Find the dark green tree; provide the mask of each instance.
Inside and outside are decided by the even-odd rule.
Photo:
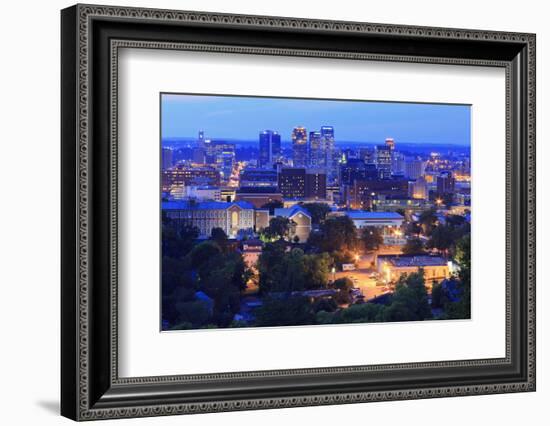
[[[331,210],[327,204],[323,203],[304,203],[302,206],[311,214],[312,218],[312,224],[318,224],[322,223],[325,219],[327,215]]]
[[[277,208],[282,208],[284,207],[284,203],[283,205],[282,201],[277,200],[273,200],[261,206],[262,209],[269,209],[270,215],[274,215],[274,210]]]
[[[331,217],[325,220],[325,222],[321,224],[320,231],[318,234],[316,243],[321,251],[329,252],[336,251],[349,251],[356,250],[358,246],[357,230],[352,220],[347,216],[339,216],[337,217]]]
[[[361,240],[366,251],[371,251],[378,250],[379,246],[383,244],[383,237],[379,227],[369,226],[362,229],[361,235]]]
[[[436,226],[437,222],[436,210],[433,208],[424,211],[420,214],[418,222],[420,225],[424,234],[428,236],[430,235],[432,231]]]
[[[396,286],[396,289],[393,295],[391,303],[384,311],[384,321],[418,321],[432,318],[431,308],[428,299],[424,278],[424,273],[421,268],[419,272],[401,276]]]
[[[279,239],[283,239],[288,238],[295,226],[294,222],[285,217],[277,216],[270,219],[269,225],[262,232],[266,239],[272,239],[270,240]]]
[[[425,253],[424,250],[424,245],[422,241],[418,238],[412,238],[407,240],[406,244],[402,247],[402,253],[406,255],[413,255]]]
[[[219,227],[216,227],[211,229],[211,240],[217,243],[221,246],[219,247],[224,247],[228,239],[227,235],[223,229]]]
[[[309,298],[298,296],[283,298],[268,298],[264,299],[263,304],[255,313],[255,326],[278,326],[301,325],[309,325],[315,323],[315,315],[312,304]]]

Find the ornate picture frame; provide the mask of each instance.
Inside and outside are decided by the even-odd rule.
[[[345,22],[87,5],[76,5],[61,11],[62,87],[61,155],[62,159],[62,268],[61,301],[62,341],[61,414],[74,420],[86,420],[272,408],[535,391],[535,34]],[[120,189],[117,182],[118,50],[122,48],[181,50],[359,60],[504,67],[506,74],[506,243],[506,354],[504,358],[315,368],[189,375],[120,378],[118,373],[117,278],[118,240],[117,204]]]

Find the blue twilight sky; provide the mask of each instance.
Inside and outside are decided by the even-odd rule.
[[[471,120],[469,105],[423,104],[386,102],[344,101],[228,96],[216,96],[163,94],[161,98],[161,128],[163,138],[196,137],[199,130],[204,130],[206,138],[223,139],[257,140],[259,131],[266,129],[277,130],[281,135],[283,141],[289,141],[292,130],[295,126],[304,126],[309,131],[317,130],[324,125],[334,126],[335,141],[358,142],[382,142],[388,137],[393,137],[397,142],[410,143],[469,145]]]

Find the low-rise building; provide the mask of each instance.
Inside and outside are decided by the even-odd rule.
[[[345,211],[340,211],[330,212],[327,216],[348,216],[353,221],[355,226],[359,229],[370,226],[389,228],[400,228],[403,223],[404,217],[398,213],[394,212],[372,212],[360,210],[347,210]]]
[[[442,257],[425,255],[378,255],[376,260],[378,272],[385,282],[397,282],[402,274],[409,274],[418,272],[422,268],[424,272],[425,286],[431,291],[432,286],[436,283],[449,278],[450,274],[448,262]]]
[[[199,230],[199,238],[208,238],[211,234],[212,229],[218,227],[224,230],[227,235],[231,238],[237,237],[241,231],[246,232],[253,231],[255,224],[255,218],[254,207],[249,203],[240,201],[228,203],[211,201],[207,202],[185,201],[167,201],[162,203],[162,212],[170,219],[187,223],[197,227]]]
[[[255,239],[245,240],[242,246],[242,256],[245,263],[248,268],[255,268],[262,252],[263,246],[262,241]]]
[[[295,225],[291,234],[291,239],[296,236],[299,238],[299,242],[303,243],[307,241],[311,232],[312,224],[312,218],[310,213],[304,208],[296,204],[295,206],[287,208],[276,208],[274,211],[274,216],[278,216],[285,217],[293,221]]]

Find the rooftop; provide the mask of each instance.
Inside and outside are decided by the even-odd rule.
[[[162,210],[188,210],[192,209],[201,210],[225,210],[235,205],[240,207],[243,209],[254,209],[253,205],[245,201],[225,202],[210,201],[202,202],[194,202],[188,201],[182,200],[184,201],[166,201],[162,202]]]
[[[353,210],[349,211],[345,211],[341,212],[353,219],[403,219],[403,216],[398,213],[394,212],[373,212],[358,210]]]
[[[280,191],[274,186],[267,186],[263,187],[243,187],[239,188],[236,192],[239,194],[271,194],[275,193],[280,194]]]
[[[297,213],[301,213],[309,217],[311,217],[310,213],[304,208],[298,205],[294,205],[294,206],[286,208],[275,208],[274,211],[274,216],[278,216],[289,217],[296,215]]]
[[[435,266],[447,266],[447,261],[443,258],[438,256],[420,255],[378,255],[378,261],[387,262],[394,266],[399,267],[412,267]]]

